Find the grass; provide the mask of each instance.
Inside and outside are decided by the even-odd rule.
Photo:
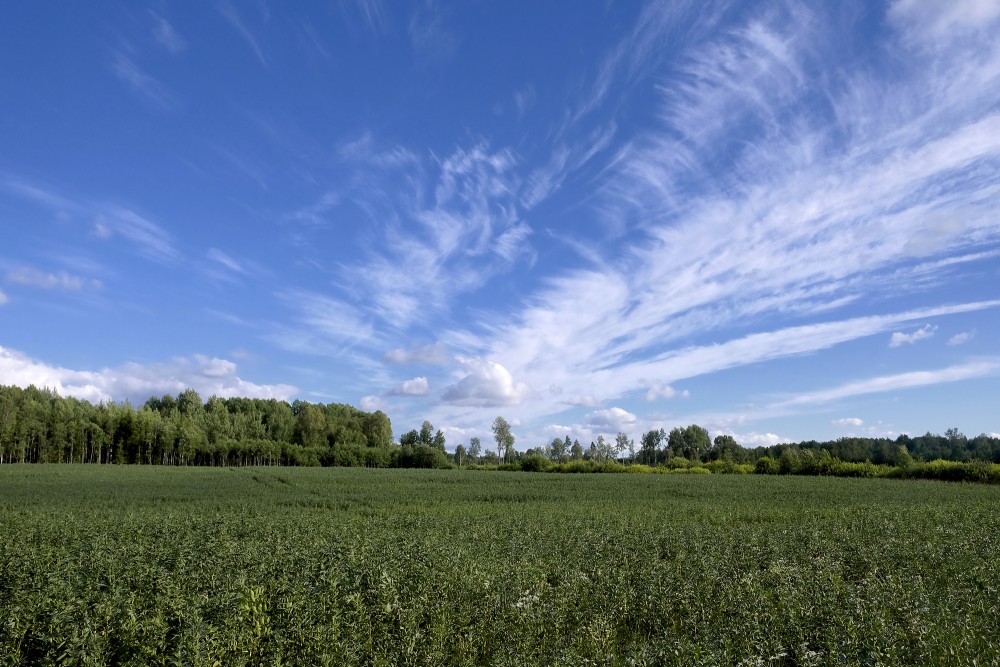
[[[1000,650],[993,648],[1000,624],[1000,489],[990,486],[876,479],[703,475],[551,475],[495,472],[284,468],[241,469],[45,465],[0,467],[0,664],[356,665],[879,665],[1000,664]]]

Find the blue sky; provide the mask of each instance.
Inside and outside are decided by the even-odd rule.
[[[202,393],[348,403],[389,413],[397,436],[428,419],[448,436],[449,448],[477,434],[487,442],[493,417],[507,417],[522,449],[568,434],[581,440],[697,423],[749,446],[809,438],[935,432],[954,426],[971,435],[1000,429],[1000,1],[874,2],[382,2],[100,2],[52,7],[18,0],[0,11],[0,384],[42,385],[92,401],[144,399],[192,386]]]

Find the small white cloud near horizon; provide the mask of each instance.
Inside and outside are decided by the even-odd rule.
[[[653,384],[648,387],[646,398],[647,401],[655,401],[657,398],[670,399],[677,397],[688,398],[690,394],[689,390],[678,391],[667,384]]]
[[[612,407],[612,408],[595,411],[586,415],[586,421],[588,425],[595,428],[599,431],[604,431],[616,433],[629,430],[636,424],[637,419],[636,415],[619,407]]]
[[[381,410],[384,406],[384,402],[380,396],[372,395],[362,396],[359,402],[359,407],[366,412],[373,412],[377,410]]]
[[[771,432],[763,433],[752,432],[742,433],[738,433],[730,430],[716,432],[715,435],[728,435],[734,438],[735,441],[744,448],[767,447],[773,446],[783,442],[789,442],[789,440]]]
[[[925,339],[932,337],[937,329],[936,325],[927,324],[912,333],[894,332],[890,338],[889,346],[893,348],[906,344],[912,344]]]
[[[403,382],[389,391],[387,395],[400,396],[424,396],[428,394],[430,390],[429,384],[426,377],[421,376]]]
[[[970,330],[970,331],[958,333],[953,336],[947,341],[947,345],[954,346],[965,344],[975,337],[975,330]]]
[[[850,426],[859,427],[864,424],[863,420],[859,418],[842,418],[831,421],[833,424],[839,426]]]

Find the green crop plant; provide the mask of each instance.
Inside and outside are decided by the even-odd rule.
[[[67,466],[0,466],[0,665],[871,665],[1000,664],[995,638],[1000,628],[1000,487],[912,480],[724,474],[557,475],[437,470],[203,468]]]

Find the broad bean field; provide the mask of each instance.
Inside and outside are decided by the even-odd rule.
[[[922,481],[719,475],[554,475],[473,471],[274,468],[181,468],[126,466],[0,466],[0,665],[946,665],[1000,665],[1000,487]]]

